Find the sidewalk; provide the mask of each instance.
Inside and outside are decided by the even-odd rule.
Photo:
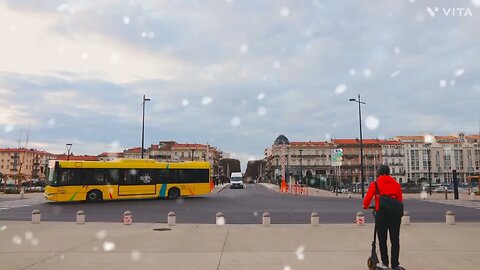
[[[348,197],[357,198],[361,198],[361,194],[355,193],[340,193],[339,192],[337,196],[334,192],[327,191],[325,190],[308,187],[308,195],[311,196],[329,197],[350,198]],[[432,193],[431,197],[427,192],[426,200],[432,200],[445,201],[445,193]],[[404,199],[416,199],[423,200],[420,193],[411,194],[413,193],[403,193]],[[459,193],[459,201],[472,201],[472,197],[468,194],[463,193]],[[274,191],[279,192],[279,187],[276,185],[268,183],[259,183],[262,185]],[[447,200],[454,200],[454,193],[447,193]],[[474,196],[474,201],[480,201],[480,196]],[[365,189],[365,194],[367,191]],[[302,194],[298,196],[303,196]]]
[[[125,225],[118,223],[89,223],[82,225],[64,222],[43,222],[39,225],[28,222],[0,222],[0,261],[1,269],[183,269],[207,270],[218,269],[244,269],[287,270],[334,269],[338,270],[367,269],[366,262],[370,252],[373,230],[372,223],[365,226],[347,225],[273,225],[266,227],[259,225],[192,225],[182,224],[170,227],[165,224],[141,224]],[[477,237],[480,233],[479,223],[463,223],[452,226],[444,224],[415,224],[402,226],[401,235],[401,250],[400,261],[407,269],[438,270],[475,269],[480,263],[480,251]],[[165,231],[153,231],[159,228],[172,229]]]

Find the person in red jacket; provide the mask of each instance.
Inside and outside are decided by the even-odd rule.
[[[381,262],[377,264],[377,269],[388,269],[389,261],[387,246],[387,230],[389,233],[391,244],[391,265],[393,270],[406,270],[399,265],[399,252],[400,250],[399,239],[401,220],[401,216],[393,215],[379,211],[379,197],[377,194],[377,188],[375,183],[371,183],[363,202],[363,208],[368,209],[373,198],[375,197],[376,223],[379,245],[381,256]],[[378,172],[379,176],[376,181],[378,186],[379,194],[382,195],[388,195],[398,200],[403,203],[403,199],[401,187],[399,183],[394,178],[390,176],[390,168],[386,165],[381,165]]]

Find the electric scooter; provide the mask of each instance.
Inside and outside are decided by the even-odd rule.
[[[373,237],[371,254],[369,258],[367,260],[367,265],[369,270],[376,270],[377,268],[377,264],[379,261],[376,251],[376,237],[377,233],[376,220],[376,211],[374,206],[370,206],[369,209],[372,209],[372,213],[375,219],[374,233],[374,237]]]

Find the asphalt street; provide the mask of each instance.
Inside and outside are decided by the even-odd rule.
[[[10,204],[0,208],[0,220],[31,220],[31,214],[34,209],[40,209],[43,221],[67,221],[74,222],[77,210],[85,210],[86,220],[96,222],[122,222],[124,211],[129,210],[133,213],[133,222],[152,223],[158,222],[167,223],[167,213],[173,210],[176,214],[177,223],[214,224],[216,212],[223,212],[228,224],[260,224],[263,212],[270,212],[272,224],[305,224],[310,222],[310,213],[315,212],[319,213],[320,223],[341,224],[349,224],[354,222],[356,212],[361,211],[361,199],[357,198],[317,197],[277,193],[259,184],[251,184],[245,189],[230,189],[228,186],[219,192],[197,197],[189,197],[178,200],[168,200],[164,199],[144,200],[105,201],[98,203],[88,203],[84,202],[64,203],[45,202],[28,205],[28,201],[19,201],[17,206],[13,200]],[[438,223],[445,222],[445,212],[449,210],[454,211],[458,222],[467,222],[480,221],[480,209],[438,203],[413,199],[405,200],[405,210],[410,212],[412,222],[431,222]],[[371,223],[373,219],[368,210],[364,210],[367,223]]]

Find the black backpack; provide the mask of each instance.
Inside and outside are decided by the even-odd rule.
[[[380,193],[378,185],[376,181],[375,180],[376,192],[376,193],[379,197],[379,211],[380,213],[389,215],[403,217],[404,207],[403,203],[398,200],[394,194],[388,195],[384,194],[380,195]]]

